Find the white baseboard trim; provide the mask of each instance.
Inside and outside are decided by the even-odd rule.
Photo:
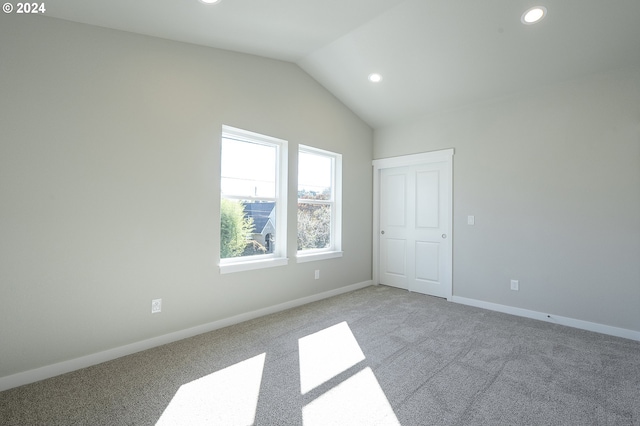
[[[640,341],[640,331],[637,331],[590,322],[566,317],[560,316],[519,308],[473,299],[456,296],[453,296],[451,300],[456,303],[467,305],[490,310],[533,319],[585,330],[633,340]]]
[[[293,308],[373,285],[373,281],[370,280],[294,300],[201,325],[111,349],[69,360],[0,378],[0,392],[9,389],[49,378],[108,361],[145,350],[236,324],[263,316]]]

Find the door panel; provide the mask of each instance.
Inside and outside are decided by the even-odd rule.
[[[406,223],[406,176],[405,174],[396,174],[387,176],[383,183],[385,195],[385,206],[387,227],[404,227]]]
[[[439,279],[439,244],[428,242],[418,241],[416,244],[416,248],[415,252],[416,258],[415,278],[419,280],[437,282]]]
[[[386,245],[387,243],[388,252],[386,266],[387,264],[386,273],[404,276],[406,275],[406,241],[397,239],[387,239]]]
[[[390,239],[386,238],[380,242],[380,275],[384,275],[384,284],[404,289],[408,289],[407,281],[406,248],[406,241],[399,239]]]
[[[408,192],[407,183],[407,175],[402,171],[385,171],[381,184],[381,203],[380,215],[386,225],[384,237],[380,241],[380,274],[384,276],[385,284],[401,288],[408,289],[407,274],[407,196]]]
[[[418,171],[416,174],[416,228],[437,228],[439,225],[439,209],[434,207],[439,205],[439,171]]]

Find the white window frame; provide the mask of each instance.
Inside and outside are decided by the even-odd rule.
[[[323,200],[316,200],[298,199],[296,207],[301,203],[320,204],[326,204],[331,205],[330,246],[322,249],[317,249],[297,250],[296,259],[298,263],[329,259],[342,257],[342,183],[342,155],[337,153],[305,145],[299,145],[298,154],[305,153],[329,157],[332,161],[332,189],[333,199],[325,201]],[[299,188],[296,184],[296,194]]]
[[[221,148],[223,139],[230,139],[276,147],[276,183],[275,206],[276,216],[276,244],[274,252],[261,255],[244,256],[224,259],[220,259],[220,246],[217,251],[219,268],[221,274],[288,265],[287,252],[287,208],[288,159],[287,141],[280,139],[228,126],[222,125]],[[223,198],[231,199],[254,200],[267,200],[261,197],[253,197],[244,195],[238,196],[228,195]],[[220,201],[223,197],[222,190],[220,189]],[[221,154],[220,161],[223,160]]]

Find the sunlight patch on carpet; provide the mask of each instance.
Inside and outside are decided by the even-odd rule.
[[[367,367],[314,400],[303,408],[303,426],[348,425],[353,426],[360,425],[401,426],[392,408],[371,369]]]
[[[156,424],[158,426],[192,425],[201,424],[230,425],[249,425],[254,424],[266,353],[264,353],[188,383],[180,387]]]
[[[300,375],[301,391],[303,395],[365,359],[364,355],[351,330],[345,321],[299,339]]]

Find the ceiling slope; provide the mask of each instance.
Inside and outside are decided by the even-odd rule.
[[[567,0],[559,1],[509,0],[321,0],[223,0],[217,5],[205,5],[196,0],[57,0],[47,4],[48,16],[180,41],[252,54],[296,63],[374,128],[383,127],[419,115],[525,91],[589,74],[630,66],[640,66],[640,0]],[[548,8],[548,16],[538,24],[526,26],[519,21],[524,10],[537,4]],[[384,78],[379,84],[371,84],[366,77],[373,72],[380,72]]]

